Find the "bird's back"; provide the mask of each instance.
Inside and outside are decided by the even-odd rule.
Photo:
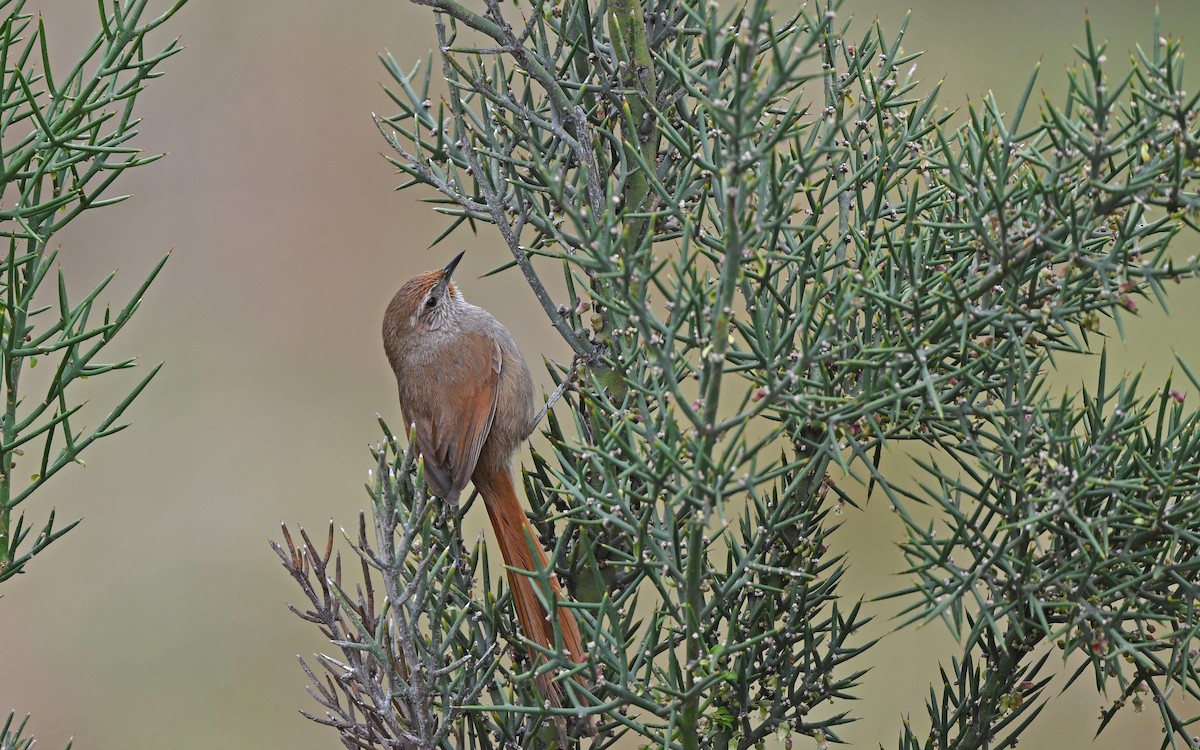
[[[501,372],[497,389],[496,411],[488,437],[481,450],[477,465],[493,470],[508,466],[521,444],[533,430],[534,408],[532,378],[527,364],[509,331],[489,313],[481,308],[471,305],[461,324],[463,332],[476,332],[488,336],[499,345],[502,356]]]

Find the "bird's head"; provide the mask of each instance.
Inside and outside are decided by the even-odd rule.
[[[394,297],[385,316],[385,326],[398,331],[410,332],[440,329],[454,319],[456,313],[465,302],[461,292],[452,279],[453,272],[466,251],[455,256],[444,268],[419,274],[404,284]]]

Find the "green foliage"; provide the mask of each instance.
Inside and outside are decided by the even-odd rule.
[[[32,750],[34,739],[28,736],[22,736],[29,717],[26,717],[14,725],[15,718],[14,714],[10,713],[0,728],[0,750]],[[73,743],[69,742],[65,750],[70,750]]]
[[[84,402],[77,394],[79,381],[135,366],[135,359],[99,362],[102,351],[130,319],[166,259],[159,261],[128,301],[114,310],[100,300],[113,275],[109,275],[84,296],[72,299],[57,260],[56,234],[86,210],[112,205],[127,198],[106,193],[124,170],[157,160],[130,145],[137,132],[133,109],[137,96],[149,80],[158,76],[157,65],[181,49],[174,40],[158,53],[147,53],[145,37],[177,12],[187,0],[180,0],[159,16],[143,23],[146,0],[98,4],[100,30],[76,63],[66,72],[52,70],[47,30],[41,17],[25,11],[25,0],[0,0],[0,203],[0,236],[8,244],[0,277],[0,397],[0,583],[25,571],[26,563],[77,525],[78,521],[58,525],[52,508],[35,536],[22,505],[55,474],[73,463],[84,465],[80,455],[93,442],[122,430],[121,416],[159,370],[155,367],[120,398],[94,428],[78,425]],[[35,744],[11,712],[0,729],[0,750],[26,750]],[[27,372],[40,364],[49,375],[39,381]]]
[[[352,593],[344,578],[341,556],[334,553],[335,530],[331,522],[324,546],[319,548],[302,528],[300,545],[283,526],[284,543],[271,545],[307,597],[306,609],[290,607],[299,617],[315,624],[342,653],[341,659],[322,654],[316,658],[323,677],[301,659],[311,683],[308,690],[327,712],[321,717],[304,713],[316,722],[337,728],[348,747],[398,746],[406,748],[437,747],[481,748],[518,741],[535,733],[539,710],[524,708],[535,701],[528,669],[524,648],[508,654],[500,634],[518,632],[507,591],[495,590],[483,540],[465,548],[456,521],[440,501],[426,494],[423,479],[417,478],[417,455],[400,447],[384,423],[380,422],[387,439],[374,454],[376,466],[367,485],[373,501],[371,529],[362,514],[352,545],[362,574]],[[485,695],[489,711],[479,711]],[[507,706],[509,711],[493,712],[495,706]]]
[[[1169,241],[1184,227],[1195,229],[1200,151],[1195,97],[1183,91],[1178,44],[1159,37],[1114,80],[1089,27],[1063,103],[1044,99],[1033,115],[1034,78],[1010,114],[991,98],[956,117],[939,111],[912,78],[914,57],[876,26],[852,40],[835,1],[780,18],[761,0],[729,9],[696,0],[648,0],[642,5],[540,0],[514,25],[497,1],[478,12],[453,0],[416,0],[433,9],[447,94],[433,102],[430,67],[408,73],[387,56],[397,114],[377,120],[409,185],[432,186],[451,227],[492,223],[575,360],[550,371],[563,382],[567,410],[549,413],[552,456],[535,455],[525,486],[558,571],[581,602],[593,695],[580,697],[579,708],[601,715],[600,749],[630,735],[662,748],[754,748],[770,736],[810,735],[820,748],[838,740],[870,644],[854,632],[865,620],[859,605],[845,606],[844,561],[825,549],[840,509],[871,493],[884,494],[907,527],[907,624],[942,618],[963,648],[928,693],[929,726],[899,726],[901,748],[984,748],[1014,743],[1043,707],[1049,645],[1083,653],[1101,691],[1117,685],[1120,705],[1151,693],[1163,717],[1163,746],[1196,747],[1191,718],[1177,716],[1166,698],[1178,688],[1196,695],[1197,493],[1200,471],[1196,413],[1168,383],[1151,395],[1139,393],[1137,377],[1111,382],[1102,363],[1096,386],[1078,394],[1053,392],[1046,380],[1061,358],[1101,350],[1101,322],[1126,316],[1199,270],[1168,255]],[[884,452],[906,444],[922,449],[927,480],[909,487],[880,468]],[[567,295],[557,302],[540,280],[548,267],[562,271]],[[517,709],[506,695],[483,712],[502,717]],[[483,599],[482,617],[494,620],[502,599]]]
[[[182,7],[183,0],[158,17],[142,22],[146,0],[99,5],[101,28],[75,65],[64,73],[51,71],[47,32],[42,19],[24,11],[24,0],[0,0],[0,63],[3,67],[0,94],[0,235],[8,242],[0,278],[0,368],[3,372],[3,414],[0,418],[0,582],[22,572],[26,563],[78,523],[58,524],[52,509],[36,535],[20,506],[55,474],[72,463],[82,464],[81,454],[92,442],[122,430],[124,412],[158,370],[157,366],[117,401],[95,427],[80,427],[77,415],[84,404],[73,388],[80,380],[135,366],[135,359],[99,362],[100,353],[136,312],[142,296],[166,260],[159,262],[127,302],[113,310],[99,301],[112,276],[108,276],[83,297],[72,299],[57,261],[55,235],[84,211],[120,202],[127,196],[110,196],[105,193],[125,170],[155,161],[158,156],[144,156],[130,144],[137,133],[133,111],[137,95],[158,72],[157,65],[180,49],[174,40],[157,53],[147,52],[144,38]],[[27,370],[40,364],[53,371],[43,391],[32,395],[22,382]]]

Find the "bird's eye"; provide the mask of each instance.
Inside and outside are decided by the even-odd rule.
[[[437,299],[435,296],[431,296],[426,303],[426,308],[434,308],[437,304]]]

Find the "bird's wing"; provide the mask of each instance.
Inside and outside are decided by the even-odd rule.
[[[415,426],[418,450],[423,454],[426,481],[436,494],[454,504],[473,473],[482,447],[490,431],[496,409],[503,358],[499,344],[489,336],[477,334],[463,334],[458,337],[455,351],[447,365],[433,374],[444,397],[406,405],[406,415]]]

